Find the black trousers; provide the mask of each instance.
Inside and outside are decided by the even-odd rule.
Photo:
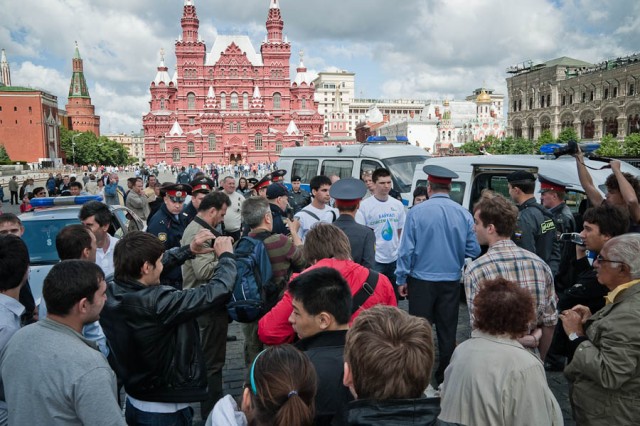
[[[438,342],[439,356],[439,364],[436,373],[436,382],[441,383],[444,378],[444,371],[448,365],[455,348],[459,305],[460,285],[459,281],[437,282],[420,280],[410,276],[407,281],[408,286],[409,314],[425,318],[432,324],[436,326],[436,334]]]

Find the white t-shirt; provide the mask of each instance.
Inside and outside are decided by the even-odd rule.
[[[241,229],[241,210],[242,204],[245,199],[244,197],[235,191],[230,194],[223,192],[230,197],[231,205],[227,209],[224,219],[225,230],[228,232],[235,232]]]
[[[359,211],[364,218],[364,224],[374,230],[376,241],[375,260],[379,263],[391,263],[397,260],[397,256],[400,238],[399,237],[399,231],[404,227],[406,216],[403,203],[391,197],[385,201],[381,201],[373,196],[362,201],[360,205]]]
[[[300,221],[300,228],[298,234],[303,242],[307,233],[319,221],[311,215],[304,211],[309,211],[315,215],[323,222],[331,224],[339,215],[338,211],[326,204],[323,209],[319,209],[310,204],[293,216]]]

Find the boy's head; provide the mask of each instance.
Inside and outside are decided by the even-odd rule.
[[[351,315],[352,299],[350,287],[338,271],[332,268],[324,267],[313,269],[298,276],[289,284],[289,291],[292,296],[293,311],[289,317],[289,321],[300,338],[306,338],[323,331],[346,329]]]
[[[413,316],[395,307],[379,305],[362,312],[356,319],[347,334],[345,348],[345,362],[344,385],[348,387],[356,399],[388,400],[393,399],[412,399],[421,397],[429,383],[434,360],[434,350],[431,326],[426,319]]]

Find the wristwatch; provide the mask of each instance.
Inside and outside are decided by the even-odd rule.
[[[570,341],[574,341],[578,339],[580,336],[575,332],[571,332],[568,337]]]

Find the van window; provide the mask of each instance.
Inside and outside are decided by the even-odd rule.
[[[363,159],[361,162],[360,172],[359,176],[362,177],[363,172],[367,171],[371,171],[372,172],[378,168],[379,168],[383,167],[381,163],[375,161]]]
[[[452,181],[450,196],[451,199],[461,205],[462,205],[466,186],[466,183],[462,181]],[[416,187],[425,186],[427,185],[427,180],[418,180],[416,183]]]
[[[391,172],[394,183],[394,188],[401,193],[407,193],[411,191],[411,187],[416,166],[423,163],[427,158],[427,156],[407,156],[403,157],[400,157],[384,159],[382,160],[386,168]]]
[[[319,161],[312,159],[299,159],[293,161],[291,177],[296,176],[300,176],[303,183],[309,183],[312,178],[318,175],[318,169]]]
[[[323,161],[321,170],[320,174],[328,177],[333,175],[337,175],[341,178],[352,177],[353,169],[353,160],[326,160]]]

